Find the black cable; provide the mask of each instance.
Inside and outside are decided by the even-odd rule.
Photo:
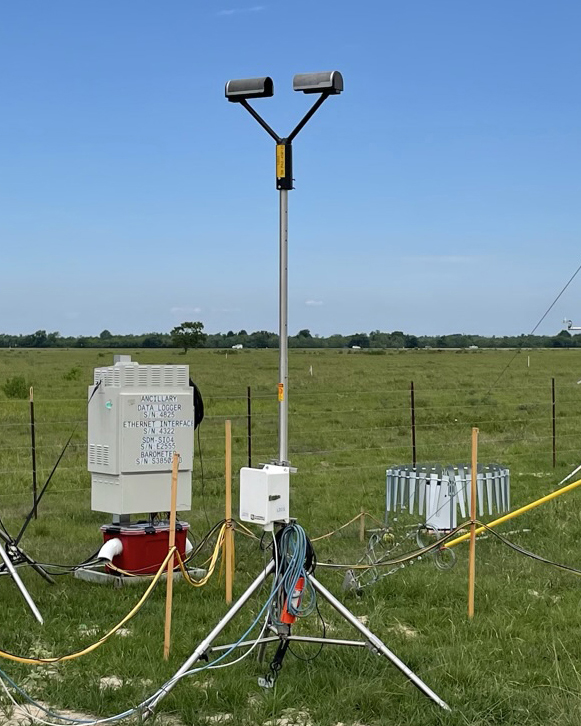
[[[225,519],[222,519],[213,526],[211,528],[204,536],[200,541],[195,549],[188,555],[187,560],[188,564],[195,556],[197,556],[212,536],[226,521]]]
[[[44,563],[36,562],[34,563],[44,567],[53,567],[61,569],[66,569],[73,572],[88,565],[91,565],[99,561],[98,559],[98,555],[101,548],[99,547],[92,555],[87,558],[77,565],[72,565],[68,564],[66,565],[58,563]]]
[[[204,418],[204,405],[202,396],[199,389],[190,376],[189,383],[193,390],[194,416],[194,430],[197,430],[197,439],[200,462],[201,478],[201,489],[203,508],[208,526],[210,526],[210,521],[207,510],[205,495],[205,484],[204,477],[203,458],[200,437],[200,426]]]
[[[46,570],[46,571],[52,578],[62,576],[68,576],[72,573],[68,572],[57,572]],[[11,577],[10,573],[6,570],[0,570],[0,577],[8,576]],[[30,566],[27,562],[22,564],[14,567],[19,570],[21,567]],[[42,565],[38,565],[40,566],[45,567]]]
[[[504,544],[519,553],[530,558],[545,564],[551,565],[563,570],[572,572],[581,576],[581,569],[553,561],[529,551],[512,542],[492,528],[483,523],[477,522],[478,525],[483,527],[492,534]]]
[[[4,534],[5,534],[8,539],[11,539],[10,535],[6,527],[3,522],[3,521],[0,516],[0,528]]]
[[[30,567],[36,565],[43,567],[58,568],[66,571],[62,572],[51,572],[50,574],[56,576],[70,574],[85,567],[99,564],[103,561],[97,558],[100,548],[95,553],[78,565],[65,565],[57,563],[42,563],[34,561],[34,563],[24,561],[16,566],[19,568],[24,567]],[[203,537],[197,545],[192,549],[185,562],[189,563],[193,557],[197,556],[215,532],[227,521],[223,519],[215,524]]]
[[[315,660],[320,655],[322,650],[324,646],[324,643],[320,643],[320,647],[314,655],[309,657],[304,657],[299,655],[294,651],[293,651],[291,646],[289,643],[289,651],[294,657],[303,662],[311,662]],[[326,624],[320,610],[318,600],[315,605],[318,616],[320,621],[322,625],[322,637],[325,638],[326,636]]]
[[[44,484],[32,508],[29,512],[14,542],[17,547],[25,531],[37,510],[38,504],[42,498],[68,447],[81,422],[78,422],[73,429],[69,437],[55,463],[52,470]],[[100,380],[95,386],[88,400],[87,405],[88,406],[92,400],[95,394],[101,385],[102,381]]]
[[[271,540],[268,544],[264,545],[264,540],[266,532],[264,529],[259,540],[259,548],[262,552],[266,552],[268,549],[272,549],[273,547],[273,540]]]
[[[84,569],[79,567],[67,569],[63,571],[55,571],[50,568],[55,566],[45,563],[39,563],[35,562],[34,564],[38,566],[43,568],[51,577],[68,576],[79,569]],[[32,567],[31,563],[23,562],[19,564],[14,566],[16,570],[26,567]],[[0,571],[0,576],[8,575],[11,574],[7,571]],[[93,564],[98,564],[98,561]]]
[[[398,565],[418,558],[428,554],[434,550],[439,548],[446,542],[451,539],[470,524],[470,520],[460,524],[454,529],[447,532],[439,539],[422,549],[418,549],[404,553],[397,558],[391,559],[385,559],[381,558],[372,564],[364,565],[357,563],[356,565],[337,563],[333,563],[328,560],[318,563],[320,567],[335,569],[354,569],[366,571],[377,567]]]
[[[205,488],[204,470],[203,463],[203,458],[200,437],[200,428],[198,425],[197,432],[197,438],[199,458],[200,463],[201,479],[201,491],[203,508],[205,516],[208,526],[210,526],[210,520],[208,514],[206,505]]]
[[[543,321],[577,275],[581,269],[581,264],[577,269],[542,316],[529,334],[529,335],[533,335]],[[485,395],[488,395],[508,369],[516,357],[522,350],[518,349],[494,382],[490,387]]]
[[[35,560],[33,563],[25,561],[17,566],[20,567],[37,565],[43,567],[52,567],[67,570],[67,573],[51,573],[54,574],[67,574],[87,566],[99,562],[97,556],[101,548],[99,547],[93,554],[86,558],[80,563],[77,565],[54,563],[42,563]]]
[[[202,422],[204,418],[204,407],[203,398],[199,389],[190,376],[189,381],[189,386],[193,389],[194,419],[194,429],[198,428]]]
[[[64,565],[57,563],[51,563],[39,562],[35,560],[32,562],[25,560],[18,562],[12,561],[15,568],[19,569],[27,567],[40,567],[47,570],[51,576],[69,575],[81,569],[94,566],[102,562],[103,561],[96,558],[89,559],[78,565]],[[4,570],[3,564],[0,568],[0,575],[9,574],[7,570]],[[61,570],[61,572],[56,572],[49,568],[55,568]]]

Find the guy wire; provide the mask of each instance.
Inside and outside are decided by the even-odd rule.
[[[579,266],[571,277],[545,312],[529,334],[529,335],[533,335],[543,321],[577,275],[581,269],[581,264]],[[489,388],[485,395],[488,395],[497,384],[508,369],[518,354],[520,353],[521,349],[519,348],[510,359],[508,363],[491,386]]]

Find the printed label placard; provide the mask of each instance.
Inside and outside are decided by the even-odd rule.
[[[171,468],[174,451],[180,453],[180,464],[183,458],[190,461],[193,451],[194,413],[192,397],[189,393],[163,394],[121,395],[122,418],[121,425],[121,435],[123,439],[122,471],[140,471],[151,468],[155,470]]]

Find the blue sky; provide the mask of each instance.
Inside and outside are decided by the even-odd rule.
[[[579,91],[581,4],[576,0],[488,0],[332,1],[156,0],[23,0],[0,8],[0,236],[2,259],[0,332],[30,332],[40,328],[68,334],[167,331],[184,320],[202,320],[207,331],[277,329],[278,218],[274,171],[274,143],[242,108],[224,100],[224,83],[231,78],[272,75],[275,97],[253,102],[280,135],[288,133],[313,100],[291,90],[294,73],[338,69],[344,74],[345,93],[327,100],[293,145],[296,189],[289,193],[289,332],[305,328],[323,335],[376,329],[423,334],[460,332],[512,334],[530,331],[581,261],[581,98]],[[581,273],[538,332],[557,333],[565,315],[581,323]]]

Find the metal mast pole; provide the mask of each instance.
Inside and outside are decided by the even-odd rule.
[[[240,103],[276,142],[276,188],[280,191],[279,204],[279,371],[278,394],[278,417],[279,439],[278,464],[289,466],[288,447],[288,190],[293,189],[292,152],[292,141],[329,96],[341,93],[343,89],[343,79],[338,71],[321,73],[296,75],[292,82],[295,91],[320,94],[316,101],[286,138],[280,137],[267,123],[248,102],[248,99],[273,96],[273,85],[271,77],[231,80],[226,85],[226,98],[230,101]]]
[[[279,236],[279,384],[278,388],[279,428],[279,450],[278,463],[282,465],[288,463],[288,189],[280,189],[280,198],[279,215],[280,219]]]

